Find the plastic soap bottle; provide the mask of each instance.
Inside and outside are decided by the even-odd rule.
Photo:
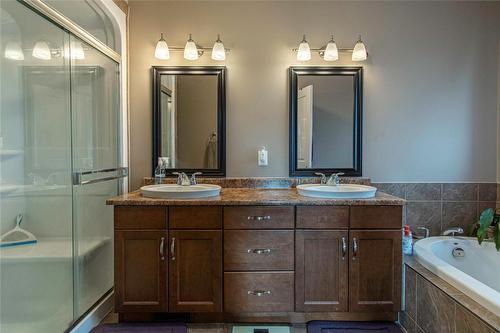
[[[413,249],[412,234],[409,225],[405,225],[403,231],[403,241],[402,239],[403,254],[408,255],[412,255],[413,251]]]

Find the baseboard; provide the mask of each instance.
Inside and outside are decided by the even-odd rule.
[[[68,332],[71,333],[88,333],[93,328],[99,324],[110,312],[113,308],[114,302],[114,294],[115,293],[111,292],[105,297],[89,312]]]

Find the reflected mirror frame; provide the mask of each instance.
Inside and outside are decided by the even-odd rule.
[[[289,176],[316,176],[315,173],[319,172],[327,174],[342,172],[347,176],[356,177],[362,176],[362,109],[363,93],[362,89],[363,75],[363,67],[350,67],[346,66],[338,67],[298,67],[294,66],[289,68]],[[323,75],[330,76],[353,76],[354,105],[353,116],[354,114],[353,139],[354,144],[353,155],[353,168],[317,168],[299,169],[297,166],[297,120],[298,86],[298,75],[319,76]]]
[[[226,99],[225,86],[226,66],[178,66],[174,67],[166,66],[152,66],[153,86],[153,131],[152,139],[153,145],[152,170],[151,174],[153,178],[161,148],[161,112],[160,108],[161,104],[161,75],[217,75],[217,133],[218,138],[217,153],[217,169],[206,169],[202,168],[194,169],[181,168],[177,169],[167,169],[167,177],[177,177],[171,173],[180,171],[188,173],[202,172],[202,177],[226,177]]]

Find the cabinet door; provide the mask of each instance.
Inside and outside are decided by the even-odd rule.
[[[169,306],[169,312],[222,312],[222,231],[214,231],[174,230],[170,232],[169,291],[170,291]]]
[[[388,312],[400,310],[401,287],[402,271],[402,234],[401,230],[363,230],[363,231],[350,231],[350,244],[351,248],[350,257],[350,311],[357,312]]]
[[[348,311],[348,231],[334,231],[322,230],[322,231],[296,230],[296,243],[295,258],[296,262],[295,281],[295,310],[298,312],[319,312]]]
[[[115,310],[118,312],[160,312],[167,311],[167,257],[166,248],[168,240],[167,231],[125,231],[115,231]]]

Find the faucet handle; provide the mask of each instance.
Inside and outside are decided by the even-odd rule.
[[[201,175],[203,173],[201,172],[196,172],[191,175],[190,183],[191,185],[195,185],[197,184],[196,177],[197,175]]]
[[[338,185],[340,184],[340,180],[339,176],[344,175],[343,171],[338,173],[332,173],[330,177],[328,179],[326,183],[328,185]]]
[[[321,177],[321,184],[326,184],[327,180],[326,175],[324,173],[316,172],[315,175],[317,175]]]

